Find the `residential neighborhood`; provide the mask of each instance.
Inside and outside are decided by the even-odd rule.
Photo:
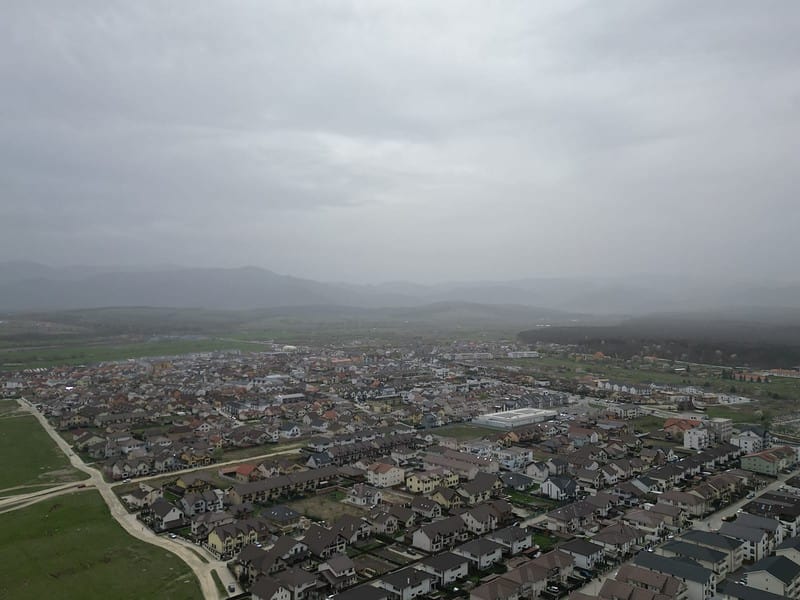
[[[130,513],[152,533],[192,545],[226,566],[231,576],[250,597],[277,600],[427,597],[485,599],[682,598],[688,600],[761,598],[757,592],[795,598],[800,588],[800,476],[793,476],[800,450],[758,429],[688,411],[655,417],[646,403],[629,405],[583,393],[561,391],[505,373],[477,371],[464,361],[472,356],[426,348],[358,349],[275,346],[269,353],[222,352],[27,372],[14,378],[12,390],[36,407],[87,462],[99,466]]]

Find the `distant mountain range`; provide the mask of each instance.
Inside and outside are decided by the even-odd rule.
[[[697,310],[744,310],[751,306],[767,308],[783,307],[800,308],[800,284],[680,284],[655,277],[635,281],[543,278],[496,282],[447,283],[432,285],[398,282],[370,285],[323,282],[283,275],[258,267],[224,268],[186,268],[171,266],[143,267],[81,267],[55,268],[32,262],[0,262],[0,311],[41,311],[120,306],[141,306],[237,310],[258,308],[332,306],[366,308],[417,307],[438,303],[458,303],[535,307],[564,314],[630,315]]]

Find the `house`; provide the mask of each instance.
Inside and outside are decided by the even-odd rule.
[[[378,534],[388,535],[392,535],[399,529],[399,522],[398,518],[387,510],[381,507],[377,507],[366,515],[365,519],[371,526],[373,531]]]
[[[387,510],[389,514],[396,518],[398,522],[398,527],[409,529],[413,527],[417,520],[416,513],[409,508],[398,505],[389,505]]]
[[[595,507],[584,501],[578,501],[556,509],[547,513],[545,522],[548,529],[565,533],[583,532],[595,527]]]
[[[420,496],[415,496],[411,503],[411,509],[425,519],[430,520],[441,517],[442,513],[441,505],[431,499]]]
[[[709,447],[711,442],[711,437],[707,429],[700,427],[696,427],[685,431],[683,435],[683,448],[699,451]]]
[[[534,560],[530,560],[508,571],[499,578],[504,580],[513,585],[516,589],[520,598],[539,598],[546,588],[548,579],[554,573],[549,566],[539,563]],[[496,597],[485,595],[490,590],[483,590],[480,594],[481,599],[490,600]],[[506,590],[501,589],[497,592],[503,594]]]
[[[469,560],[471,564],[476,570],[481,571],[485,570],[502,561],[504,547],[499,543],[483,538],[478,538],[456,547],[452,552]]]
[[[567,583],[570,577],[574,576],[574,558],[570,555],[559,550],[555,550],[546,553],[535,559],[533,559],[533,563],[547,569],[549,581],[562,583]]]
[[[672,540],[658,547],[656,551],[659,555],[670,557],[681,557],[691,560],[700,565],[712,571],[716,575],[717,581],[723,580],[728,574],[728,563],[727,556],[724,552],[678,540]]]
[[[769,554],[769,541],[767,532],[761,529],[743,526],[735,522],[724,522],[719,529],[719,534],[739,540],[743,542],[743,561],[750,563],[760,560]]]
[[[275,574],[274,578],[277,582],[290,591],[291,600],[305,600],[309,595],[309,590],[316,589],[318,582],[317,577],[313,574],[303,569],[295,567],[291,567]]]
[[[727,556],[727,571],[732,573],[739,570],[743,563],[745,542],[719,533],[696,530],[690,530],[681,535],[680,539],[685,542],[694,544],[722,552]]]
[[[505,472],[500,475],[500,478],[506,488],[518,491],[524,491],[531,487],[535,483],[533,479],[521,473],[515,472]]]
[[[561,501],[575,497],[577,490],[577,483],[573,479],[566,477],[555,477],[551,476],[541,485],[540,492],[543,495],[555,500]]]
[[[526,467],[525,474],[532,478],[534,482],[541,484],[551,475],[550,471],[547,464],[543,462],[533,462]]]
[[[750,567],[744,574],[743,579],[747,586],[771,593],[780,595],[786,598],[797,599],[800,595],[800,565],[783,555],[778,555],[763,558]]]
[[[476,535],[480,535],[493,530],[497,527],[497,516],[489,504],[481,504],[459,512],[459,515],[463,520],[469,532]]]
[[[469,560],[465,557],[456,554],[452,552],[444,552],[424,559],[417,567],[436,577],[435,587],[445,588],[450,586],[457,581],[467,577],[469,573]]]
[[[129,506],[140,509],[149,507],[156,500],[163,497],[163,490],[160,488],[154,488],[140,482],[139,488],[127,494],[121,496],[122,500],[126,502]]]
[[[660,596],[677,600],[686,600],[688,590],[686,584],[679,579],[668,574],[656,572],[630,563],[624,563],[618,570],[616,576],[617,581],[626,583],[649,594],[656,594],[652,600],[658,600]],[[636,597],[635,593],[632,599]]]
[[[608,526],[598,531],[591,539],[593,543],[601,545],[604,549],[606,555],[613,559],[620,559],[632,555],[637,548],[643,546],[645,542],[645,532],[621,522],[619,522]]]
[[[441,487],[436,489],[429,498],[444,507],[451,510],[460,508],[462,505],[462,497],[456,490],[449,488]]]
[[[776,476],[783,470],[793,465],[796,461],[796,455],[794,449],[788,446],[781,446],[746,455],[741,457],[741,468],[751,472],[769,475]]]
[[[524,470],[527,465],[533,461],[533,453],[531,448],[523,448],[515,446],[505,448],[501,447],[493,450],[494,457],[497,461],[501,469],[512,471],[517,471]]]
[[[664,516],[648,510],[640,509],[629,510],[621,519],[626,524],[641,530],[645,535],[647,540],[657,541],[665,534],[666,528]]]
[[[396,486],[403,484],[405,477],[405,471],[402,469],[393,465],[379,462],[375,462],[366,468],[366,475],[368,483],[379,488],[384,488]]]
[[[252,600],[292,600],[292,598],[290,590],[274,579],[269,577],[263,577],[255,582],[250,591]]]
[[[752,431],[746,430],[737,435],[731,436],[730,443],[739,448],[746,454],[754,454],[764,450],[764,440],[763,436],[759,435]]]
[[[219,525],[212,530],[207,539],[207,547],[219,556],[227,558],[236,554],[247,545],[259,543],[268,537],[269,531],[266,523],[259,519],[246,519],[223,525]]]
[[[776,549],[776,555],[784,556],[796,563],[800,564],[800,538],[794,537],[783,541]]]
[[[479,474],[471,481],[465,482],[462,486],[457,489],[457,493],[462,497],[462,504],[473,505],[489,500],[494,492],[503,487],[502,482],[495,475]]]
[[[378,489],[362,483],[358,483],[351,487],[346,498],[346,501],[357,506],[361,506],[372,507],[382,502],[382,493]]]
[[[162,531],[182,525],[184,517],[184,513],[179,509],[163,498],[158,498],[152,503],[151,508],[153,519],[154,528],[158,531]]]
[[[465,540],[469,537],[469,533],[463,520],[460,516],[452,516],[422,526],[412,533],[412,545],[427,552],[435,553],[447,549],[452,548],[457,542]]]
[[[716,592],[716,576],[712,571],[703,567],[691,560],[665,557],[654,553],[644,551],[637,554],[633,560],[633,564],[657,573],[669,575],[685,583],[687,587],[687,600],[706,600],[714,596]]]
[[[560,545],[558,549],[572,556],[575,561],[575,565],[581,568],[589,570],[593,570],[597,564],[603,561],[604,555],[604,547],[582,538],[576,538]]]
[[[658,502],[661,503],[679,507],[693,517],[702,517],[708,510],[706,500],[699,495],[689,492],[685,492],[674,490],[663,492],[658,498]]]
[[[425,597],[431,593],[433,585],[436,580],[435,576],[423,571],[409,567],[392,573],[384,575],[376,581],[377,586],[388,591],[390,600],[409,600],[419,597]]]
[[[736,525],[762,530],[766,532],[768,537],[768,553],[773,552],[778,545],[781,544],[784,538],[784,529],[781,523],[777,519],[760,516],[748,513],[740,513],[736,520]]]
[[[288,439],[299,437],[301,433],[301,431],[298,425],[291,423],[283,423],[279,428],[279,433],[280,437]]]
[[[520,586],[515,582],[505,577],[498,577],[483,584],[471,590],[469,598],[472,600],[519,600],[520,596]]]
[[[187,517],[206,512],[218,512],[223,510],[223,500],[224,494],[221,490],[216,489],[212,490],[208,490],[198,493],[187,493],[179,502],[181,509]]]
[[[348,544],[355,544],[357,541],[366,539],[371,536],[372,532],[371,526],[367,520],[363,518],[356,517],[352,515],[342,515],[335,520],[330,527],[331,531],[338,533],[344,537]]]
[[[390,596],[389,592],[384,589],[365,584],[342,592],[333,596],[332,600],[389,600]]]
[[[261,515],[274,529],[278,534],[287,534],[298,528],[301,516],[296,510],[284,505],[274,505],[262,511]]]
[[[347,545],[347,540],[342,534],[320,526],[316,524],[312,524],[306,532],[303,541],[308,547],[309,551],[315,556],[322,559],[327,559],[336,554],[344,553]]]
[[[323,578],[333,591],[337,592],[352,586],[357,582],[357,576],[355,566],[351,558],[343,554],[337,554],[332,556],[318,566],[318,572]]]
[[[504,553],[512,556],[519,554],[532,547],[532,535],[525,529],[515,526],[510,526],[486,534],[485,538],[500,544],[504,547]]]

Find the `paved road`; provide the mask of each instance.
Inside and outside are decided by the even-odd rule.
[[[91,479],[70,485],[76,492],[78,484],[91,485],[88,489],[96,489],[102,496],[115,520],[131,535],[140,540],[167,550],[181,558],[192,570],[198,579],[205,600],[219,600],[221,596],[212,577],[212,572],[216,570],[221,579],[226,585],[231,579],[224,562],[216,561],[206,563],[201,560],[198,550],[191,545],[155,535],[152,531],[141,524],[133,514],[129,513],[112,490],[112,485],[106,482],[99,471],[86,465],[83,461],[54,429],[43,415],[25,400],[19,400],[20,405],[36,417],[45,430],[69,459],[73,467],[89,475]],[[47,499],[47,494],[40,495],[40,499]],[[64,490],[56,490],[57,493]]]

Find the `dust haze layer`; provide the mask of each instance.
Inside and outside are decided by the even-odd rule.
[[[534,307],[563,315],[570,313],[589,315],[637,315],[668,311],[679,312],[706,310],[733,315],[738,319],[762,318],[766,313],[779,320],[783,308],[800,308],[800,285],[772,284],[708,284],[694,288],[674,285],[670,280],[630,282],[612,279],[533,279],[491,282],[467,282],[432,285],[401,283],[366,285],[324,282],[284,275],[254,267],[227,269],[163,267],[143,268],[90,267],[78,266],[62,269],[29,262],[0,262],[0,311],[32,311],[135,306],[218,309],[233,310],[284,307],[351,307],[358,308],[415,307],[442,302],[474,303],[484,305]]]

